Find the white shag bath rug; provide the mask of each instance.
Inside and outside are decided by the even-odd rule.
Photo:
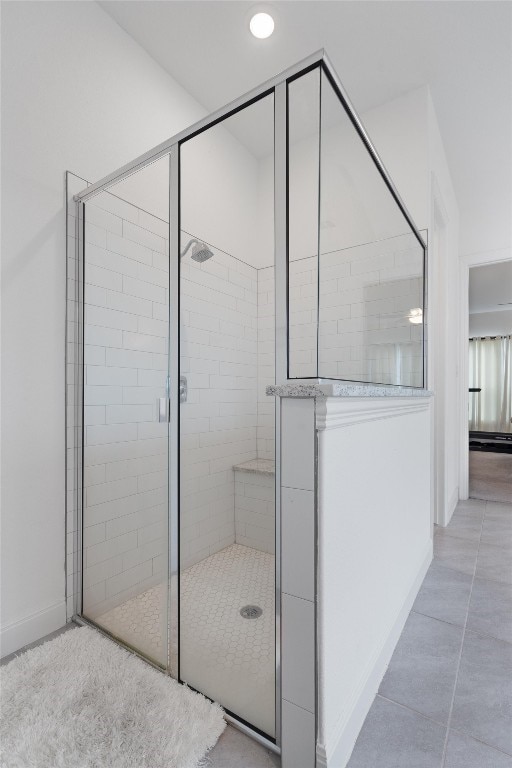
[[[224,730],[225,724],[221,707],[173,680],[92,629],[84,627],[69,631],[52,640],[21,655],[0,669],[1,739],[1,768],[197,768]]]

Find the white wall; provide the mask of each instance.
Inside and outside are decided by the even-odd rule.
[[[346,765],[360,728],[373,699],[432,556],[430,509],[430,398],[403,398],[326,399],[317,403],[318,455],[318,623],[317,634],[319,675],[318,688],[318,764],[323,767],[342,768]]]
[[[181,451],[180,455],[181,527],[181,566],[187,567],[235,542],[235,484],[234,465],[257,457],[257,270],[236,258],[214,248],[214,257],[200,265],[184,257],[181,267],[181,372],[187,377],[188,389],[187,402],[180,405]]]
[[[422,87],[413,90],[387,103],[366,112],[362,116],[362,120],[393,182],[409,211],[418,229],[428,228],[429,182],[429,160],[427,144],[428,128],[428,88]]]
[[[265,228],[265,236],[273,241],[273,216],[262,224],[258,213],[259,197],[259,162],[228,130],[236,128],[238,116],[235,115],[191,139],[182,145],[180,174],[181,178],[181,226],[185,231],[193,232],[208,242],[251,265],[258,268],[261,264],[257,243],[260,236],[260,229]],[[273,129],[273,97],[268,97],[249,106],[244,112],[244,119],[253,121],[262,134],[269,134],[268,144],[272,147]],[[271,205],[273,200],[271,186],[268,197]],[[273,260],[273,247],[270,255]]]
[[[506,335],[512,333],[512,310],[502,310],[504,311],[474,313],[470,313],[469,318],[469,336],[485,336]]]
[[[461,310],[459,290],[459,214],[457,202],[431,96],[427,89],[428,121],[429,197],[429,300],[428,315],[430,326],[429,331],[427,380],[429,388],[435,393],[434,407],[435,497],[434,520],[443,527],[449,523],[459,498],[459,460],[461,448],[459,440],[459,423],[457,406],[460,401],[459,390],[459,321]]]
[[[317,131],[290,144],[290,261],[316,255],[320,239],[320,253],[324,254],[405,234],[409,228],[370,157],[328,83],[322,95],[323,101],[322,117],[328,123],[322,127],[320,161],[320,209],[318,213],[318,187],[319,139]],[[428,209],[427,90],[422,88],[362,114],[361,118],[418,228],[426,228]],[[293,125],[305,119],[291,103],[289,119]],[[320,237],[318,231],[318,217],[320,217]]]
[[[408,227],[401,228],[403,218],[394,216],[395,206],[385,209],[393,212],[391,229],[389,216],[384,217],[375,202],[385,199],[386,205],[391,198],[387,192],[381,197],[380,177],[371,162],[359,154],[359,146],[341,114],[333,113],[329,127],[322,132],[323,166],[335,165],[338,172],[321,181],[325,200],[320,219],[327,225],[321,228],[321,253],[369,242],[382,236],[402,234]],[[362,114],[361,118],[394,183],[419,230],[428,228],[429,217],[428,88],[424,87],[409,92],[400,97]],[[290,260],[314,256],[318,249],[318,134],[299,138],[290,149],[290,159],[292,179],[290,206]],[[259,219],[264,222],[273,216],[273,210],[269,204],[273,187],[273,172],[272,157],[260,161]],[[255,266],[267,266],[273,260],[273,242],[269,239],[270,227],[264,226],[258,249],[261,259]],[[345,202],[352,207],[356,196],[360,212],[358,229],[352,219],[345,220],[342,208],[338,203],[345,194]],[[305,117],[291,108],[291,119],[301,122]],[[350,189],[349,180],[358,185]],[[350,148],[345,146],[350,139]],[[334,205],[328,205],[330,199]]]
[[[460,303],[458,270],[459,238],[459,212],[434,108],[428,87],[424,86],[364,114],[363,121],[394,183],[418,227],[428,231],[427,386],[435,395],[432,413],[433,418],[436,492],[433,513],[436,522],[447,526],[459,496],[458,469],[460,450],[460,420],[458,405],[460,401],[458,364]]]
[[[64,401],[65,225],[64,170],[70,169],[89,179],[99,178],[202,117],[205,111],[93,2],[56,3],[26,2],[2,5],[2,146],[3,173],[2,250],[3,258],[2,305],[3,401],[2,446],[2,625],[5,631],[2,653],[6,653],[64,623]]]

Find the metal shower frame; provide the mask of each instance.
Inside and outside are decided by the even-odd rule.
[[[179,627],[179,599],[171,600],[171,579],[179,577],[179,433],[179,371],[180,201],[180,145],[270,94],[274,95],[274,229],[275,251],[275,375],[277,384],[301,381],[288,378],[288,307],[287,294],[288,272],[288,83],[318,67],[324,72],[396,203],[424,251],[424,308],[426,292],[426,246],[414,222],[394,185],[324,50],[320,50],[162,143],[75,195],[76,213],[77,284],[75,293],[76,315],[74,343],[76,354],[73,373],[75,395],[74,406],[73,444],[67,444],[74,449],[74,512],[75,516],[74,567],[74,619],[81,623],[89,623],[82,615],[82,546],[83,432],[83,279],[84,258],[83,249],[84,204],[98,194],[165,156],[169,156],[170,170],[170,205],[169,380],[173,383],[168,392],[170,408],[169,445],[169,624]],[[275,744],[237,720],[230,718],[237,726],[279,753],[281,744],[281,552],[280,529],[281,525],[280,430],[280,401],[277,397],[275,424],[276,450],[275,475],[276,553],[276,732]],[[171,668],[171,658],[178,658],[169,652],[166,671],[179,680],[179,669]],[[426,347],[424,334],[423,349],[425,387]],[[315,380],[305,378],[304,383],[310,384]],[[326,383],[330,379],[315,379]]]

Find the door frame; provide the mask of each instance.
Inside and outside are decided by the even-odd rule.
[[[429,263],[431,271],[429,275],[429,312],[428,317],[430,345],[428,359],[428,386],[435,392],[434,407],[432,411],[433,423],[432,427],[433,443],[432,501],[433,505],[432,518],[436,525],[446,526],[446,509],[445,492],[446,482],[444,421],[445,407],[445,339],[442,331],[445,312],[446,292],[444,266],[447,260],[447,245],[446,230],[448,223],[448,215],[436,176],[432,173],[431,230],[429,241]]]
[[[461,257],[459,265],[460,322],[459,331],[459,365],[460,369],[459,384],[459,401],[460,405],[459,416],[460,461],[459,466],[459,498],[466,501],[469,496],[469,444],[468,440],[469,376],[469,268],[506,262],[512,260],[512,249],[499,249],[490,251],[470,254]]]
[[[180,400],[179,382],[180,378],[180,208],[180,160],[179,145],[174,143],[169,152],[169,302],[168,365],[167,396],[169,400],[168,457],[168,501],[169,507],[168,532],[168,626],[177,628],[175,632],[168,630],[168,672],[174,679],[179,680],[179,648],[180,626],[179,616],[180,594]]]

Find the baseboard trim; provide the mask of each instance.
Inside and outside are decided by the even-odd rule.
[[[345,768],[349,760],[359,733],[376,695],[404,626],[424,578],[432,560],[432,542],[430,541],[420,567],[399,613],[391,629],[374,654],[361,678],[360,684],[353,697],[353,704],[349,716],[345,718],[339,723],[335,737],[331,740],[331,744],[317,745],[317,755],[316,768]]]
[[[2,627],[0,634],[0,658],[6,656],[19,650],[29,644],[60,628],[66,624],[66,604],[64,600],[18,621]]]
[[[450,523],[454,512],[457,506],[459,499],[459,489],[457,485],[453,492],[447,508],[447,517],[446,526]]]
[[[450,499],[443,510],[439,521],[437,524],[442,527],[448,526],[452,518],[454,512],[457,506],[459,499],[459,487],[457,486],[454,490]]]

